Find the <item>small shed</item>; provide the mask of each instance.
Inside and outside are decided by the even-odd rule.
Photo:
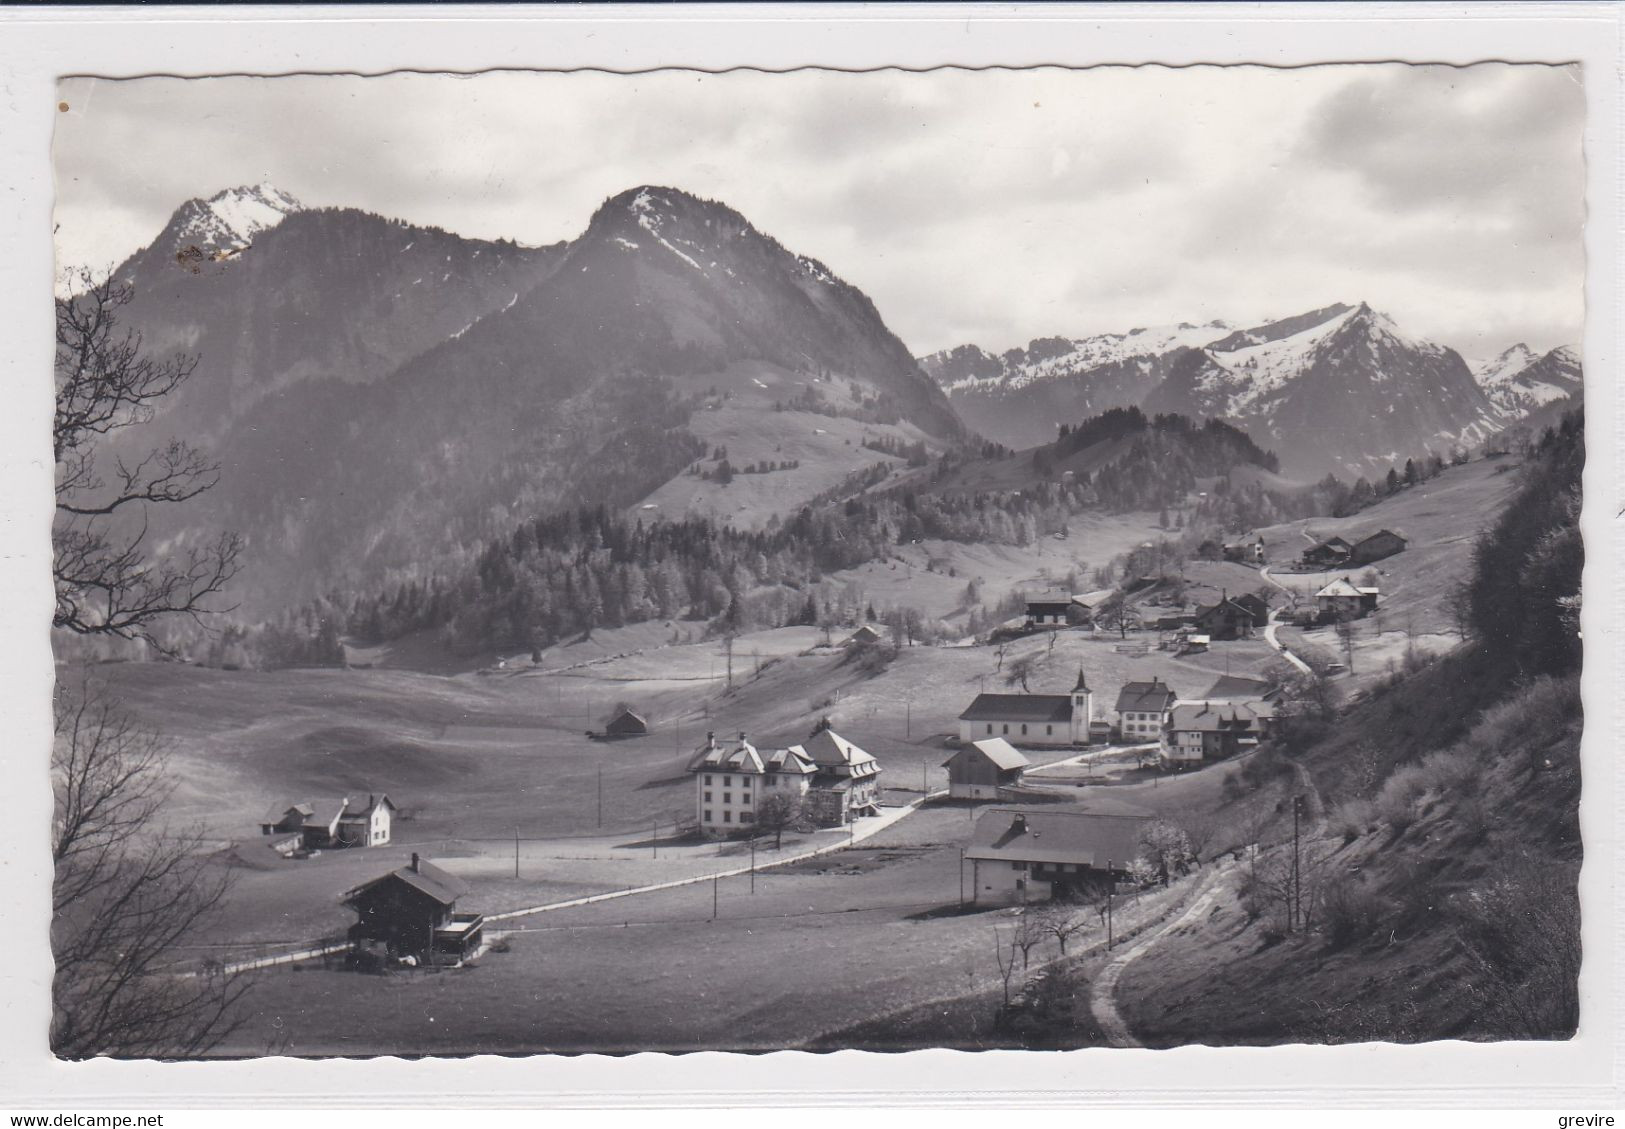
[[[649,734],[649,726],[645,718],[628,708],[623,707],[606,726],[605,735],[611,738],[629,738],[643,736]]]
[[[883,638],[880,632],[869,624],[863,624],[844,641],[843,646],[852,646],[879,643]]]
[[[948,770],[950,798],[998,799],[1000,789],[1019,786],[1026,767],[1030,765],[1030,760],[999,736],[976,741],[960,749],[942,764]]]

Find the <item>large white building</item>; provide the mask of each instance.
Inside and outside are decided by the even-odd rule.
[[[959,717],[961,743],[968,743],[992,737],[1002,738],[1015,745],[1073,746],[1089,744],[1089,725],[1093,715],[1093,695],[1080,668],[1077,682],[1070,694],[979,694]]]
[[[1121,689],[1116,707],[1119,731],[1125,742],[1159,741],[1177,696],[1168,685],[1155,678],[1149,682],[1138,681],[1126,683]]]
[[[809,820],[823,826],[838,826],[867,814],[878,814],[880,766],[873,756],[825,726],[805,742],[776,750],[758,750],[742,732],[735,741],[719,742],[713,733],[689,761],[688,770],[695,777],[697,822],[707,835],[749,832],[758,821],[757,812],[766,797],[779,791],[797,798]]]

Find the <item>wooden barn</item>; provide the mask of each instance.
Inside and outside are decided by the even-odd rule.
[[[1002,738],[995,737],[976,741],[960,749],[942,764],[948,770],[950,798],[998,799],[1001,789],[1019,786],[1025,769],[1032,762]]]
[[[605,736],[611,738],[629,738],[645,736],[651,731],[645,718],[628,708],[623,707],[606,726]]]
[[[1348,563],[1353,547],[1349,542],[1338,536],[1333,536],[1304,551],[1301,558],[1304,565],[1314,568],[1327,568],[1338,567]]]
[[[1384,528],[1354,544],[1347,560],[1350,565],[1366,565],[1392,556],[1404,551],[1408,543],[1403,535]]]
[[[423,860],[414,851],[410,863],[346,893],[342,903],[356,911],[358,920],[348,933],[353,942],[367,941],[382,944],[392,956],[412,956],[428,963],[455,963],[476,954],[483,941],[483,914],[456,911],[456,901],[469,887],[460,879]]]

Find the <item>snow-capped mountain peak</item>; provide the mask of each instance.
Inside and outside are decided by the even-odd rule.
[[[181,224],[176,234],[176,243],[196,246],[203,250],[236,251],[248,246],[260,234],[276,226],[289,215],[302,210],[303,206],[296,198],[268,183],[252,186],[241,186],[223,190],[205,200],[193,200],[182,209]]]
[[[1505,350],[1493,359],[1474,366],[1474,374],[1481,385],[1487,388],[1506,383],[1538,359],[1538,355],[1524,343],[1520,342]]]

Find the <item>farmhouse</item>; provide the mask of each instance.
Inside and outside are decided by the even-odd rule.
[[[1250,636],[1254,628],[1255,614],[1252,609],[1225,596],[1217,604],[1199,607],[1194,615],[1194,627],[1216,640],[1224,641]]]
[[[622,707],[606,726],[605,735],[612,738],[627,738],[647,735],[649,731],[648,723],[643,717],[626,707]]]
[[[349,930],[350,940],[382,943],[393,956],[411,956],[434,963],[466,959],[478,951],[483,941],[483,914],[455,911],[456,900],[469,889],[463,881],[423,860],[414,851],[410,863],[346,893],[342,903],[357,911],[358,921]]]
[[[798,799],[811,820],[823,826],[838,826],[865,814],[877,814],[880,767],[874,757],[826,727],[802,744],[765,752],[751,744],[743,732],[735,742],[719,743],[712,732],[687,766],[696,781],[696,812],[701,831],[706,834],[728,834],[755,829],[756,812],[765,796],[780,791]]]
[[[979,694],[959,717],[961,741],[967,743],[983,738],[996,737],[1013,739],[1017,744],[1063,746],[1088,744],[1094,697],[1080,667],[1077,683],[1070,694]]]
[[[369,794],[365,805],[348,797],[335,801],[307,801],[281,805],[272,809],[261,820],[261,835],[281,836],[271,845],[282,855],[300,849],[313,850],[340,847],[365,847],[386,845],[390,841],[393,817],[397,807],[387,795]],[[298,836],[298,845],[288,846],[293,836]]]
[[[1005,904],[1044,900],[1060,893],[1094,889],[1125,873],[1129,862],[1141,853],[1140,839],[1151,815],[1123,805],[1097,803],[1097,809],[1089,812],[992,809],[978,819],[963,857],[970,862],[973,904]]]
[[[1256,746],[1265,735],[1276,713],[1274,703],[1263,701],[1181,701],[1174,706],[1162,735],[1160,757],[1166,763],[1179,766],[1224,758]]]
[[[1106,588],[1072,596],[1070,603],[1085,619],[1091,619],[1101,606],[1108,602],[1115,595],[1116,590],[1112,588]]]
[[[950,798],[998,799],[1001,789],[1020,785],[1024,770],[1031,762],[1001,737],[978,740],[959,750],[942,765],[948,769]]]
[[[1066,626],[1068,609],[1072,606],[1072,597],[1070,593],[1045,593],[1026,601],[1026,626],[1031,627],[1053,627]]]
[[[1252,615],[1252,627],[1256,630],[1261,630],[1268,626],[1269,618],[1269,605],[1267,600],[1261,595],[1254,593],[1248,593],[1231,598],[1231,602],[1248,610]]]
[[[1365,538],[1354,545],[1350,553],[1348,563],[1352,565],[1365,565],[1403,552],[1407,546],[1407,539],[1400,534],[1386,528]]]
[[[1125,741],[1149,741],[1159,739],[1177,695],[1169,686],[1157,679],[1147,682],[1139,681],[1126,683],[1120,691],[1116,706],[1119,731]]]
[[[1318,543],[1303,552],[1302,559],[1303,565],[1320,568],[1337,567],[1348,563],[1353,546],[1341,537],[1334,536],[1326,540]]]
[[[1265,547],[1262,535],[1254,542],[1241,542],[1226,544],[1222,547],[1222,555],[1226,561],[1261,564],[1266,560]]]
[[[1376,587],[1355,586],[1349,577],[1345,576],[1328,584],[1316,593],[1319,616],[1322,620],[1357,619],[1376,609],[1380,590]]]

